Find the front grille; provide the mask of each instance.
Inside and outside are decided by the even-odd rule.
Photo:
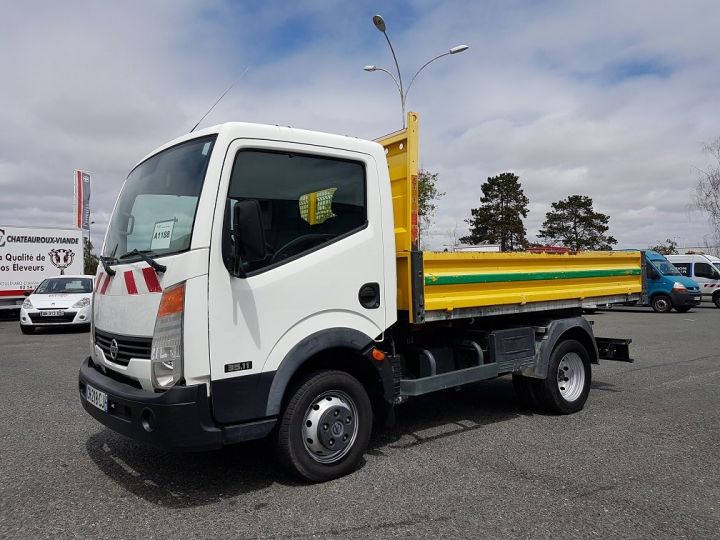
[[[30,320],[34,323],[42,324],[45,323],[71,323],[74,319],[77,312],[74,311],[70,312],[65,311],[59,316],[44,316],[40,313],[29,313]]]
[[[103,352],[108,360],[124,366],[128,365],[130,358],[150,359],[151,352],[152,338],[128,336],[108,333],[95,328],[95,343]],[[117,342],[118,348],[117,358],[113,360],[110,353],[110,346],[113,339]]]

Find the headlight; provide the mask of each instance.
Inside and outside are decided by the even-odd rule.
[[[680,292],[685,292],[688,290],[687,289],[682,283],[678,282],[674,282],[673,288],[673,291]]]
[[[157,389],[166,389],[171,387],[182,378],[183,358],[182,359],[183,342],[182,338],[183,324],[185,282],[164,290],[161,300],[155,324],[151,349],[151,375],[153,386]]]
[[[30,309],[34,309],[34,308],[29,298],[26,298],[23,303],[22,306],[22,308],[27,310]]]
[[[91,302],[90,298],[86,297],[81,299],[72,306],[74,308],[83,308],[89,306]]]

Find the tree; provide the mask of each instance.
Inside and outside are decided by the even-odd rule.
[[[527,217],[529,199],[525,196],[517,175],[506,172],[494,177],[489,177],[481,187],[483,195],[480,200],[480,207],[471,209],[471,218],[465,220],[470,226],[470,234],[459,239],[463,243],[474,244],[484,242],[500,244],[501,251],[511,251],[524,248],[527,244],[526,230],[522,219]]]
[[[713,230],[712,232],[715,241],[720,240],[720,136],[709,143],[705,143],[702,148],[703,153],[710,155],[712,162],[705,170],[699,169],[699,176],[694,201],[694,205],[703,212],[707,214],[708,220]]]
[[[84,273],[87,275],[95,275],[99,261],[98,257],[92,253],[93,246],[89,238],[83,238],[84,248]]]
[[[543,240],[554,244],[558,243],[576,251],[583,250],[609,250],[613,244],[617,243],[616,239],[605,234],[608,230],[609,216],[594,211],[592,199],[588,196],[570,195],[567,199],[552,203],[553,210],[545,214],[546,218],[538,235]]]
[[[438,190],[436,186],[438,179],[438,173],[432,173],[426,170],[420,169],[418,179],[418,204],[419,232],[420,242],[429,230],[433,223],[435,212],[437,208],[437,201],[446,194]]]
[[[665,243],[661,243],[650,248],[652,250],[662,254],[663,255],[673,255],[678,254],[677,247],[677,243],[671,239],[666,239]]]

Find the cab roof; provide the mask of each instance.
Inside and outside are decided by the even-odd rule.
[[[136,166],[161,151],[187,141],[211,135],[217,135],[218,139],[225,138],[227,142],[238,138],[270,140],[349,150],[369,154],[375,153],[379,151],[385,153],[381,145],[374,141],[348,136],[275,125],[238,122],[227,122],[192,132],[172,140],[150,152],[139,161]]]

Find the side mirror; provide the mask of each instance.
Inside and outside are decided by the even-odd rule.
[[[246,277],[242,262],[253,262],[265,259],[267,255],[265,238],[263,226],[261,209],[257,200],[243,200],[237,202],[233,209],[233,226],[234,256],[233,275],[240,277]]]
[[[32,293],[34,291],[29,290],[25,290],[23,293],[23,294],[25,297],[29,297]]]
[[[648,265],[647,270],[647,278],[655,280],[660,279],[660,275],[657,270],[653,267]]]

